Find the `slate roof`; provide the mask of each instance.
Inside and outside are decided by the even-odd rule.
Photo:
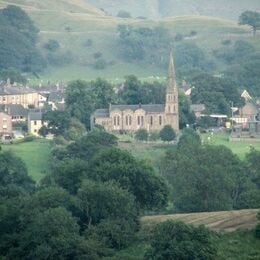
[[[28,116],[29,120],[42,120],[42,112],[40,111],[38,112],[29,112]]]
[[[98,109],[94,112],[93,116],[94,114],[94,117],[109,117],[109,110],[107,109]]]
[[[50,92],[48,99],[48,101],[53,102],[62,102],[65,98],[65,93],[61,91],[57,91],[55,92]]]
[[[6,105],[3,105],[0,109],[1,111],[5,111],[7,113],[12,116],[20,116],[27,117],[28,113],[28,110],[23,107],[22,105],[18,104],[10,104]]]
[[[15,95],[20,94],[33,93],[37,92],[35,90],[28,87],[22,86],[16,86],[16,87],[14,86],[0,85],[0,95]]]
[[[138,109],[142,109],[146,111],[148,113],[161,113],[165,111],[165,105],[163,104],[148,104],[142,105],[144,104],[139,104],[137,105],[111,105],[111,111],[115,110],[119,110],[121,111],[129,109],[134,111]]]

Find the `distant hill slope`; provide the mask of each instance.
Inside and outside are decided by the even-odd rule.
[[[254,209],[247,209],[245,210],[230,211],[212,212],[193,213],[187,214],[160,215],[142,217],[141,222],[144,229],[152,229],[157,223],[168,220],[178,220],[183,221],[190,224],[199,225],[205,225],[211,229],[218,231],[233,231],[237,229],[252,229],[256,226],[257,222],[256,214],[260,210]]]
[[[152,64],[139,64],[138,62],[128,63],[123,60],[118,56],[117,49],[117,42],[118,38],[117,27],[120,24],[132,24],[135,26],[153,27],[154,26],[164,26],[169,29],[173,36],[179,33],[185,35],[189,35],[192,30],[197,32],[196,37],[184,39],[185,42],[190,41],[195,43],[205,51],[207,55],[212,55],[212,50],[221,46],[223,40],[230,40],[234,42],[239,39],[246,39],[256,46],[259,46],[259,37],[253,38],[249,27],[245,26],[238,26],[237,21],[230,20],[206,16],[199,16],[195,15],[191,16],[173,17],[162,18],[157,21],[138,19],[123,19],[107,15],[101,10],[90,4],[90,1],[82,0],[2,0],[0,3],[0,9],[9,4],[14,4],[19,6],[25,10],[33,20],[40,31],[39,36],[39,45],[44,55],[55,55],[48,53],[44,46],[49,39],[53,39],[59,42],[60,46],[58,54],[66,59],[69,55],[71,59],[66,65],[50,65],[40,76],[44,81],[48,81],[82,79],[90,80],[99,77],[105,78],[116,83],[121,82],[123,77],[127,75],[133,74],[144,80],[163,80],[167,71]],[[94,53],[102,53],[102,56],[109,65],[105,69],[101,70],[94,69],[92,65],[95,62]],[[129,9],[133,3],[139,3],[134,0],[129,0]],[[151,0],[141,1],[152,4],[157,1]],[[122,5],[127,1],[122,0]],[[107,0],[107,2],[114,2],[111,0]],[[85,44],[91,41],[91,44]]]
[[[125,10],[131,13],[135,17],[139,16],[143,16],[151,18],[158,18],[163,16],[190,15],[197,15],[216,16],[231,19],[237,20],[240,13],[246,10],[260,10],[260,4],[259,0],[216,0],[156,0],[89,0],[83,0],[105,10],[109,13],[115,15],[117,14],[119,10]]]
[[[82,0],[28,0],[6,0],[8,1],[2,0],[4,1],[0,1],[0,7],[2,6],[3,7],[8,4],[14,4],[19,6],[25,10],[30,11],[37,11],[41,10],[42,11],[63,12],[77,13],[81,13],[98,16],[104,14],[104,12],[94,6],[87,3],[86,1]]]

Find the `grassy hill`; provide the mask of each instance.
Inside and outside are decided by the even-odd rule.
[[[188,34],[192,31],[196,31],[197,35],[193,38],[184,38],[186,42],[191,41],[196,43],[205,50],[208,56],[212,55],[212,50],[221,46],[221,41],[228,39],[234,41],[240,39],[246,39],[256,46],[260,48],[259,41],[259,37],[252,38],[250,30],[247,26],[238,26],[236,21],[213,17],[192,15],[186,16],[170,17],[157,20],[127,19],[123,19],[107,15],[99,9],[89,4],[89,1],[81,0],[48,0],[44,1],[38,0],[3,0],[0,4],[0,8],[10,4],[15,4],[23,8],[30,16],[40,30],[40,37],[39,46],[46,56],[46,51],[43,47],[46,42],[50,39],[57,40],[61,46],[59,52],[64,56],[70,56],[71,59],[68,65],[50,66],[42,73],[37,81],[41,80],[45,81],[67,81],[79,78],[89,80],[101,77],[108,79],[114,82],[120,82],[125,75],[134,74],[143,79],[148,80],[158,79],[163,81],[166,73],[165,70],[154,65],[150,64],[126,63],[117,55],[117,26],[120,24],[131,24],[138,27],[143,26],[151,27],[160,25],[168,28],[173,36],[179,33]],[[110,64],[105,70],[96,70],[91,65],[95,60],[93,56],[97,52],[101,52],[104,59]],[[136,1],[126,1],[130,5]],[[90,45],[86,44],[89,40],[93,43]],[[120,8],[125,3],[121,2]],[[248,3],[254,2],[253,0]]]
[[[157,18],[167,16],[194,15],[216,16],[231,19],[237,20],[238,16],[245,10],[255,10],[260,8],[258,0],[250,0],[246,1],[242,0],[228,0],[230,1],[220,0],[217,1],[211,0],[145,0],[141,1],[137,0],[84,0],[84,1],[92,4],[104,9],[109,13],[115,15],[121,10],[125,10],[131,13],[134,17],[143,16],[151,18]]]

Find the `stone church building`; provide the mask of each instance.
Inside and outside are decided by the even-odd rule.
[[[178,90],[176,82],[176,77],[173,58],[171,53],[170,58],[168,73],[168,83],[166,93],[166,104],[147,104],[125,105],[110,105],[108,109],[98,109],[93,113],[92,118],[92,124],[100,125],[104,127],[106,131],[113,132],[113,131],[122,132],[134,132],[140,129],[145,129],[149,132],[157,132],[161,130],[165,125],[171,125],[174,130],[178,132],[179,130],[179,118],[178,95]]]

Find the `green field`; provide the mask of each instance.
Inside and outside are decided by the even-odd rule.
[[[2,145],[3,150],[9,150],[22,159],[26,165],[27,169],[28,169],[28,173],[34,180],[38,182],[39,181],[44,177],[45,173],[49,172],[50,168],[50,157],[51,145],[50,141],[43,139],[37,139],[31,142],[27,142],[18,144]]]
[[[258,142],[253,140],[251,142],[250,140],[246,141],[229,141],[229,135],[225,133],[221,133],[213,134],[209,133],[207,134],[202,134],[201,137],[204,143],[204,144],[215,145],[223,145],[229,148],[230,149],[242,159],[245,157],[246,153],[248,153],[249,152],[251,147],[255,148],[255,149],[260,151],[260,139]]]

